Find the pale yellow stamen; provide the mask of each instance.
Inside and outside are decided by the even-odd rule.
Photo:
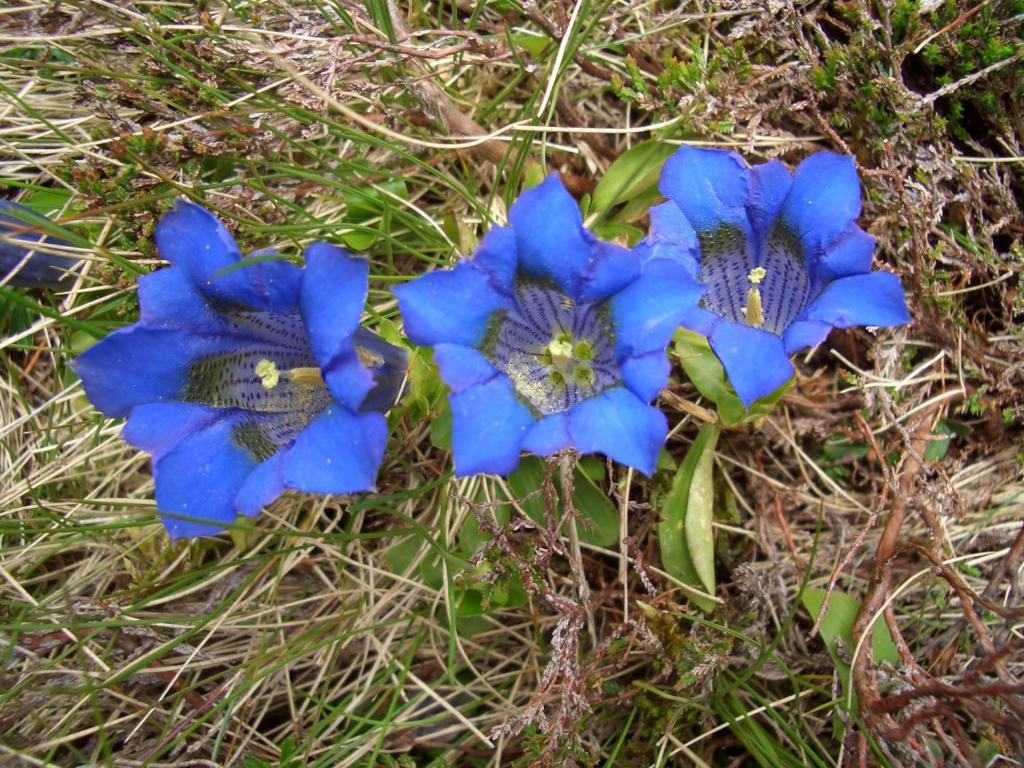
[[[279,370],[273,361],[266,359],[261,359],[256,365],[254,371],[259,378],[263,387],[269,390],[273,389],[279,384],[282,377],[299,384],[320,386],[324,383],[320,369],[316,367],[300,367],[283,371]]]
[[[363,346],[356,346],[355,348],[359,360],[366,368],[377,368],[383,366],[385,361],[377,354]]]
[[[262,386],[266,389],[270,390],[276,387],[280,379],[280,372],[274,362],[267,359],[260,359],[255,367],[255,373],[260,378]]]
[[[572,340],[561,337],[557,337],[549,345],[547,349],[553,365],[560,370],[566,371],[570,368],[573,362],[573,347]]]
[[[763,314],[763,309],[760,292],[758,286],[762,281],[766,275],[766,270],[762,267],[755,267],[748,275],[748,280],[751,285],[747,295],[747,300],[744,312],[746,323],[750,326],[756,328],[762,327],[764,321]]]
[[[282,375],[289,379],[297,384],[312,385],[324,385],[320,367],[299,367],[285,371]]]

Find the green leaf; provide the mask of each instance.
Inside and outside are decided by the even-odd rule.
[[[938,461],[944,458],[948,451],[953,437],[958,436],[965,436],[971,433],[970,427],[950,420],[942,420],[936,426],[932,434],[942,439],[928,441],[922,457],[927,461]]]
[[[1002,754],[1002,748],[994,741],[987,739],[982,739],[974,745],[975,752],[980,764],[985,768],[996,764],[996,762]]]
[[[863,457],[867,454],[868,448],[866,444],[859,442],[853,442],[847,437],[843,435],[831,435],[822,445],[822,456],[829,461],[841,461],[847,458],[853,458],[858,459]]]
[[[529,189],[539,185],[547,177],[547,169],[541,164],[534,162],[529,162],[526,166],[523,175],[523,190]]]
[[[375,218],[384,216],[397,206],[394,196],[403,200],[408,199],[408,190],[403,179],[388,179],[369,187],[348,189],[342,194],[347,208],[344,223],[352,225],[353,229],[339,235],[348,247],[354,250],[365,251],[380,237],[381,222],[373,222]]]
[[[714,591],[713,548],[713,531],[710,525],[713,512],[713,487],[711,482],[714,449],[719,433],[718,426],[706,425],[701,430],[675,475],[671,490],[663,500],[660,511],[662,519],[658,527],[658,538],[663,566],[668,573],[678,580],[710,592]],[[714,608],[714,602],[687,592],[687,597],[702,610],[710,613]],[[691,524],[696,529],[692,532],[688,531]],[[695,483],[699,471],[701,477]]]
[[[702,396],[716,404],[719,417],[724,427],[733,427],[749,423],[755,423],[771,412],[775,405],[792,385],[792,378],[769,395],[755,401],[749,409],[745,408],[729,383],[725,370],[704,336],[684,328],[679,328],[673,337],[673,351],[687,376]]]
[[[654,186],[645,191],[640,192],[624,203],[620,209],[609,220],[613,222],[623,224],[637,223],[641,218],[646,217],[651,207],[662,200],[662,196],[658,187]]]
[[[619,537],[619,513],[608,497],[590,477],[578,467],[574,473],[573,505],[582,519],[578,527],[579,537],[583,542],[597,546],[610,546],[616,543]]]
[[[598,485],[578,466],[574,471],[573,505],[581,517],[578,527],[580,540],[590,545],[606,547],[618,542],[619,517],[618,511]],[[515,499],[527,499],[519,502],[524,512],[539,525],[546,525],[543,495],[534,492],[543,486],[545,471],[544,462],[536,457],[525,457],[515,471],[508,476],[507,483]],[[556,471],[554,480],[558,502],[556,513],[560,516],[564,513],[561,497],[559,475]]]
[[[820,630],[822,638],[831,653],[836,652],[836,637],[843,641],[849,653],[853,652],[852,629],[861,605],[860,601],[854,597],[834,589],[831,595],[828,608],[822,622]],[[899,663],[900,657],[897,649],[885,624],[880,619],[874,626],[871,639],[873,654],[876,661],[885,661],[895,665]],[[801,601],[812,617],[816,618],[826,595],[826,590],[819,588],[806,587],[803,592]]]
[[[634,246],[645,236],[645,231],[637,227],[608,221],[595,224],[592,228],[593,233],[600,238],[606,240],[620,241],[625,240],[630,247]]]
[[[728,385],[724,369],[704,336],[684,328],[679,328],[672,339],[674,352],[689,379],[703,396],[719,406],[733,399],[742,411],[742,404]]]
[[[432,445],[439,450],[451,450],[452,426],[452,412],[447,398],[443,398],[438,403],[439,407],[437,412],[430,424],[430,440]]]
[[[405,181],[401,179],[388,179],[379,182],[372,186],[344,189],[343,196],[346,206],[346,221],[355,222],[361,222],[381,214],[383,210],[395,207],[396,203],[392,196],[407,200],[409,195]]]
[[[713,517],[714,507],[714,497],[713,474],[715,449],[720,429],[712,425],[702,427],[701,432],[709,435],[703,446],[695,466],[689,490],[684,528],[687,546],[695,569],[706,591],[713,595],[715,590]]]
[[[550,47],[554,47],[552,40],[546,36],[523,33],[509,35],[513,43],[527,51],[531,57],[538,59],[542,58],[546,50]]]
[[[844,693],[843,700],[844,709],[846,699],[850,697],[856,712],[856,697],[850,695],[850,667],[848,662],[854,650],[852,629],[861,605],[860,601],[845,593],[834,590],[829,599],[829,604],[820,626],[820,634],[839,676]],[[899,654],[885,624],[880,620],[873,626],[871,642],[874,659],[895,664],[899,662]],[[801,594],[801,603],[813,619],[817,618],[827,591],[820,588],[806,587]],[[837,715],[834,719],[835,728],[840,736],[845,728],[842,719]]]
[[[636,145],[618,157],[611,165],[598,183],[593,193],[591,212],[603,214],[616,205],[625,202],[655,186],[663,164],[668,157],[675,151],[676,147],[656,140],[649,140]]]

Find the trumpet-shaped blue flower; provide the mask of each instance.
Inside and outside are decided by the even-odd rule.
[[[824,152],[806,158],[792,175],[777,159],[751,168],[735,152],[683,146],[667,160],[660,178],[660,189],[669,201],[653,209],[651,231],[639,249],[649,257],[674,258],[707,287],[699,307],[684,320],[686,326],[707,336],[740,399],[747,406],[784,384],[794,374],[789,355],[822,342],[833,327],[902,325],[910,319],[899,278],[890,272],[870,271],[875,241],[855,224],[861,209],[859,181],[852,158]]]
[[[491,229],[474,256],[449,270],[430,273],[396,289],[408,336],[417,344],[432,345],[441,373],[452,390],[453,446],[456,474],[507,473],[516,468],[521,450],[544,456],[569,447],[584,453],[599,452],[651,475],[667,430],[665,415],[648,404],[667,381],[669,368],[664,349],[685,312],[696,304],[702,289],[675,260],[652,258],[645,266],[635,252],[594,238],[583,226],[578,207],[555,174],[523,194],[509,211],[510,226]]]
[[[45,234],[45,228],[54,225],[48,218],[19,204],[0,199],[0,283],[29,288],[47,287],[56,288],[68,282],[71,268],[78,263],[77,259],[65,257],[43,250],[49,246],[68,246],[68,242]]]
[[[395,369],[404,366],[404,353],[358,327],[367,294],[368,263],[324,242],[307,247],[304,268],[268,256],[243,261],[232,236],[208,211],[181,201],[157,224],[156,239],[160,254],[173,265],[139,279],[140,321],[110,335],[80,356],[74,365],[92,402],[108,417],[129,417],[122,435],[128,442],[153,454],[157,506],[172,538],[216,534],[240,514],[253,515],[288,488],[311,492],[346,493],[373,489],[388,431],[382,411],[394,403]]]

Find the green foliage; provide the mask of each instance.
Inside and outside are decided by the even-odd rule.
[[[451,477],[451,416],[445,388],[427,351],[412,351],[407,398],[388,415],[393,434],[377,494],[327,499],[292,494],[217,540],[169,543],[159,530],[147,457],[117,441],[117,426],[88,409],[66,362],[90,342],[138,316],[134,280],[160,263],[151,242],[154,222],[181,194],[213,208],[246,250],[274,245],[293,260],[312,239],[325,239],[367,254],[372,267],[367,323],[395,344],[403,338],[389,287],[469,252],[516,195],[555,168],[599,184],[581,203],[599,235],[632,243],[645,233],[647,210],[659,200],[655,177],[673,141],[750,131],[754,152],[795,164],[818,129],[793,100],[812,102],[874,174],[866,183],[872,229],[904,275],[914,212],[894,209],[890,172],[934,192],[938,165],[943,194],[971,193],[966,208],[987,199],[985,174],[1014,186],[1020,166],[1007,162],[979,173],[944,154],[951,137],[1003,156],[1024,81],[1020,62],[1000,68],[916,113],[917,98],[1019,53],[1020,0],[991,3],[956,25],[966,6],[949,1],[929,16],[914,2],[830,5],[812,17],[780,11],[769,26],[739,34],[764,13],[677,15],[664,4],[582,3],[575,24],[555,13],[551,33],[527,16],[523,2],[308,4],[100,4],[72,1],[6,14],[4,141],[13,167],[3,193],[45,213],[64,212],[53,233],[88,251],[91,263],[80,286],[68,295],[0,288],[0,323],[9,338],[53,321],[3,348],[7,398],[0,420],[29,419],[0,443],[9,476],[0,524],[4,571],[0,630],[6,633],[0,709],[24,717],[0,742],[9,759],[35,764],[108,764],[124,749],[155,765],[184,754],[256,768],[504,764],[543,757],[548,737],[533,723],[491,752],[440,701],[486,733],[532,701],[553,646],[551,607],[525,590],[542,585],[574,598],[565,560],[523,574],[478,525],[477,513],[491,515],[528,565],[538,556],[538,535],[514,507],[544,525],[544,462],[529,458],[509,480]],[[827,650],[792,663],[792,625],[776,615],[795,586],[782,575],[771,594],[744,593],[734,566],[764,560],[753,537],[708,531],[713,519],[749,527],[756,480],[730,461],[765,448],[760,436],[737,435],[722,458],[737,495],[713,465],[713,430],[756,426],[782,391],[744,411],[706,341],[680,338],[672,351],[720,420],[687,455],[672,442],[653,479],[607,477],[602,459],[585,457],[573,472],[573,503],[595,606],[597,648],[583,629],[578,652],[593,712],[568,728],[587,733],[597,765],[689,764],[832,765],[845,725],[821,720],[835,707],[828,674],[850,656],[851,595],[835,595],[822,634]],[[1021,262],[1020,244],[983,249],[970,233],[987,231],[974,220],[929,235],[919,284],[926,310],[938,309],[966,328],[984,315],[965,311],[980,294],[935,296],[961,287],[960,262],[985,281]],[[618,582],[619,494],[629,495],[629,535],[646,558],[657,515],[682,519],[682,535],[660,541],[662,562],[675,579],[705,591],[729,578],[713,616],[678,609],[671,586],[652,573],[655,595],[642,591],[640,557],[625,563],[626,585]],[[416,90],[429,81],[487,131],[502,129],[504,161],[436,147],[451,137]],[[962,417],[1021,416],[995,377],[967,368],[973,390]],[[837,477],[868,448],[840,435],[821,441],[798,434],[817,468]],[[944,417],[924,452],[930,461],[971,442],[961,417]],[[919,640],[948,608],[944,592],[902,622]],[[1000,284],[1006,312],[1024,315],[1024,277]],[[696,428],[668,409],[676,440],[693,438]],[[985,578],[989,566],[960,563],[964,579]],[[597,134],[548,131],[545,123],[601,129]],[[415,34],[396,40],[394,6]],[[623,134],[667,117],[677,121],[655,132]],[[554,475],[555,515],[565,514],[560,478]],[[689,754],[675,749],[724,725]],[[882,447],[895,462],[900,444],[890,431]],[[992,760],[997,747],[981,740],[978,757]],[[813,615],[817,594],[807,589],[802,603]],[[552,96],[543,115],[537,105],[550,83]],[[1011,504],[985,514],[1009,520]],[[807,518],[794,502],[794,532]],[[917,54],[918,43],[952,23]]]
[[[663,566],[668,573],[683,583],[695,586],[710,594],[715,592],[713,516],[714,512],[714,494],[713,473],[715,448],[720,430],[714,425],[705,425],[694,441],[674,478],[671,490],[662,500],[660,505],[661,519],[658,528],[658,538]],[[715,608],[713,602],[697,594],[686,592],[686,597],[703,610],[710,612]]]
[[[1003,15],[1013,3],[985,3],[963,18],[963,9],[954,3],[945,3],[930,17],[934,28],[949,30],[930,43],[921,53],[921,61],[929,70],[937,85],[949,84],[1024,52],[1024,42],[1020,35],[1020,24],[1010,21]],[[968,87],[960,88],[949,96],[946,111],[952,130],[962,138],[977,140],[981,135],[980,129],[987,126],[998,131],[1010,129],[1009,117],[1013,98],[1024,94],[1024,60],[1000,69]]]
[[[582,541],[596,546],[607,547],[618,541],[619,531],[619,512],[598,485],[603,479],[604,470],[601,461],[595,457],[584,457],[573,471],[572,505],[580,517],[579,536]],[[521,461],[519,467],[506,479],[510,495],[499,488],[496,492],[496,500],[516,503],[529,518],[539,525],[547,525],[544,490],[546,469],[544,460],[526,455]],[[554,472],[552,490],[556,504],[555,511],[559,520],[566,512],[562,494],[561,472],[557,468]],[[511,513],[510,509],[500,507],[507,521]]]
[[[950,447],[952,439],[956,437],[965,437],[970,434],[972,430],[968,425],[949,419],[943,419],[936,426],[932,433],[934,437],[941,438],[930,440],[924,450],[923,457],[926,461],[939,461],[945,457]]]
[[[654,140],[649,140],[635,145],[619,156],[609,167],[599,180],[592,195],[589,212],[604,217],[616,206],[640,198],[646,210],[652,189],[657,197],[657,181],[664,162],[677,149],[674,145]]]
[[[731,428],[747,424],[756,424],[770,412],[792,384],[791,380],[771,394],[759,399],[746,409],[730,385],[724,369],[705,338],[701,335],[681,327],[673,337],[673,352],[690,380],[701,394],[717,406],[717,414],[723,426]]]
[[[855,597],[834,589],[829,597],[828,607],[820,626],[820,636],[825,644],[840,679],[845,698],[853,696],[850,678],[850,657],[854,650],[852,631],[861,603]],[[894,665],[900,663],[899,653],[884,622],[878,620],[872,628],[871,645],[874,660],[878,663],[884,662]],[[801,603],[813,619],[817,618],[826,596],[826,590],[806,586],[801,594]],[[836,717],[836,727],[841,732],[843,728],[841,719]]]

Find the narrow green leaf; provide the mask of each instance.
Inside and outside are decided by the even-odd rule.
[[[713,518],[714,502],[713,470],[715,449],[720,430],[715,425],[705,425],[701,430],[701,434],[707,434],[694,469],[688,495],[684,529],[686,538],[687,547],[697,574],[706,591],[713,595],[715,590]]]
[[[933,439],[929,441],[925,448],[923,456],[926,461],[938,461],[944,458],[948,451],[953,437],[966,435],[970,433],[970,428],[949,420],[941,420],[933,431]]]
[[[709,425],[701,430],[675,475],[670,493],[663,499],[660,512],[662,519],[658,528],[658,537],[663,567],[672,576],[682,582],[702,589],[706,588],[701,574],[698,570],[690,550],[686,528],[689,502],[694,478],[706,446],[711,443],[711,454],[718,435],[718,428]],[[687,597],[702,610],[710,613],[714,608],[714,602],[687,593]],[[701,568],[706,572],[706,564],[702,563]]]
[[[593,193],[591,212],[604,213],[613,207],[649,189],[656,184],[661,168],[665,161],[675,150],[675,146],[654,140],[649,140],[636,145],[617,158],[611,165],[598,183]]]
[[[734,393],[728,387],[724,369],[708,343],[707,339],[702,335],[681,327],[673,336],[674,352],[689,379],[703,396],[720,407],[734,399],[737,407],[742,411],[742,404]]]
[[[831,595],[828,608],[821,624],[820,631],[822,639],[831,653],[836,654],[836,638],[843,642],[851,654],[853,649],[852,629],[861,605],[860,601],[845,593],[834,590]],[[875,660],[898,664],[901,658],[886,625],[880,621],[874,625],[871,641]],[[826,595],[826,590],[819,588],[808,587],[803,590],[801,601],[812,617],[816,618]]]
[[[582,518],[578,526],[580,541],[596,546],[609,546],[618,540],[619,518],[617,509],[591,478],[578,468],[574,472],[573,506]],[[519,502],[525,513],[539,525],[546,525],[543,496],[535,492],[543,486],[545,470],[543,461],[535,457],[525,457],[515,471],[508,476],[507,480],[509,488],[517,499],[527,499]],[[556,473],[555,481],[558,504],[557,514],[561,516],[565,512],[560,497],[560,482]]]
[[[745,408],[729,383],[725,370],[704,336],[681,327],[673,336],[673,351],[687,376],[702,396],[716,404],[719,417],[724,427],[732,427],[748,423],[754,423],[768,414],[792,385],[792,378],[770,394],[754,402],[749,409]]]
[[[619,514],[617,509],[607,496],[586,473],[578,467],[574,473],[573,505],[582,519],[578,527],[579,537],[584,543],[606,547],[616,543],[619,537]]]

